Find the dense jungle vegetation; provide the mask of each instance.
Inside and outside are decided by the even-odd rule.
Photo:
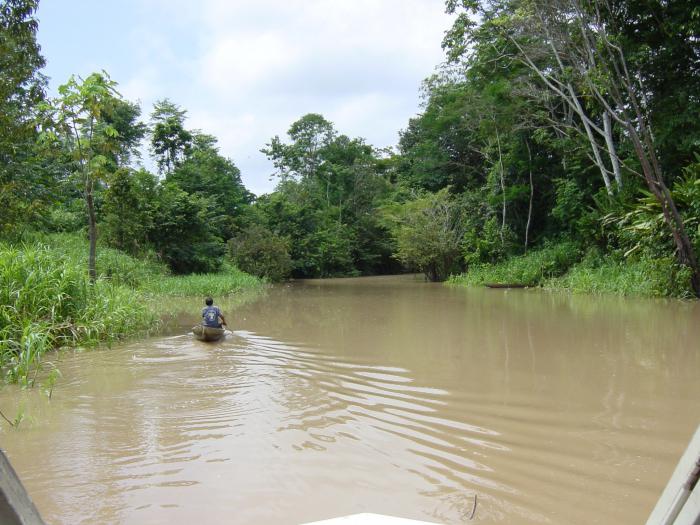
[[[99,340],[145,328],[151,320],[138,295],[169,275],[206,274],[234,276],[238,287],[244,272],[273,281],[287,278],[349,276],[421,271],[431,280],[466,284],[515,283],[591,292],[685,297],[700,296],[700,273],[697,256],[700,245],[700,8],[690,0],[669,2],[577,0],[448,0],[445,7],[455,18],[443,41],[447,60],[423,83],[421,112],[405,124],[396,150],[378,150],[360,137],[347,137],[321,114],[305,114],[260,148],[274,164],[277,187],[271,194],[255,196],[244,187],[238,167],[219,150],[216,137],[188,127],[186,109],[165,98],[146,110],[119,95],[117,82],[104,71],[69,79],[49,97],[42,54],[36,40],[38,0],[1,0],[0,11],[0,360],[11,377],[19,377],[38,337],[42,348],[76,343],[84,336]],[[158,172],[143,169],[139,150],[146,143]]]

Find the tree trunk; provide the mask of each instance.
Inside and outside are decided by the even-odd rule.
[[[580,117],[584,127],[585,133],[589,141],[594,158],[595,163],[598,167],[601,173],[608,195],[612,196],[613,192],[612,185],[607,170],[600,154],[599,147],[592,130],[589,119],[580,103],[572,85],[568,82],[567,86],[571,97],[569,103],[574,105]]]
[[[631,123],[627,126],[636,154],[640,161],[644,177],[649,189],[661,205],[664,220],[671,231],[677,251],[678,262],[691,269],[691,285],[696,296],[700,298],[700,270],[693,246],[688,236],[681,216],[659,170],[658,164],[655,160],[653,152],[649,152],[650,160],[635,127]]]
[[[502,158],[502,153],[500,140],[500,136],[497,125],[496,127],[496,133],[498,152],[498,157],[500,177],[500,184],[502,196],[502,222],[500,232],[500,236],[502,247],[505,247],[504,233],[506,225],[506,214],[507,208],[505,190],[504,172],[504,168]]]
[[[527,252],[528,247],[529,235],[529,231],[531,223],[533,206],[534,187],[533,183],[532,168],[531,164],[532,162],[531,150],[528,142],[526,139],[525,143],[527,148],[528,154],[528,162],[529,180],[530,186],[529,203],[527,220],[525,232],[525,251]]]
[[[611,117],[609,111],[604,111],[603,116],[604,130],[606,143],[612,166],[615,180],[616,180],[618,192],[622,187],[622,178],[620,164],[616,151],[613,138]]]
[[[90,281],[94,283],[96,279],[96,243],[97,237],[96,218],[92,190],[92,181],[88,178],[86,185],[85,195],[88,213],[89,248],[88,269]]]

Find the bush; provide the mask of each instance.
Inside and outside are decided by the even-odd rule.
[[[505,229],[501,232],[501,225],[497,217],[493,216],[485,221],[480,231],[473,227],[467,230],[464,236],[463,248],[464,260],[467,266],[488,263],[492,263],[503,259],[513,247],[515,243],[515,236],[511,228],[506,225]]]
[[[432,281],[440,281],[445,279],[455,270],[459,268],[464,232],[461,205],[449,194],[446,188],[434,194],[428,193],[399,205],[384,208],[384,214],[396,241],[396,250],[395,257],[410,269],[414,268],[420,270]]]
[[[292,262],[289,252],[289,241],[282,237],[259,225],[254,224],[244,230],[234,238],[229,241],[228,248],[230,257],[237,267],[246,272],[257,277],[266,278],[272,281],[280,281],[289,276],[292,266]]]

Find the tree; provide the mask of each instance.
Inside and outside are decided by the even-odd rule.
[[[673,238],[679,263],[691,269],[693,290],[700,297],[700,269],[694,249],[665,179],[656,139],[652,129],[648,90],[642,72],[635,70],[620,39],[621,34],[613,4],[597,0],[534,0],[523,3],[508,1],[504,3],[448,0],[448,12],[460,11],[460,16],[445,40],[445,46],[451,50],[453,58],[465,53],[472,39],[484,34],[468,15],[477,13],[483,27],[500,35],[514,49],[512,53],[505,49],[501,56],[504,61],[517,60],[531,69],[544,87],[565,104],[581,123],[589,140],[592,153],[610,192],[611,187],[607,169],[602,158],[596,135],[604,138],[613,167],[617,156],[613,146],[611,121],[623,130],[623,137],[629,144],[639,169],[626,165],[626,169],[641,176],[661,207],[665,222]],[[683,36],[690,41],[698,39],[691,33]],[[601,114],[602,126],[594,118]]]
[[[187,193],[170,181],[159,186],[153,209],[153,226],[149,235],[149,240],[162,260],[166,262],[175,273],[185,274],[194,272],[203,273],[216,271],[220,268],[225,249],[222,239],[216,235],[220,219],[207,199]]]
[[[141,115],[141,109],[139,105],[127,100],[117,99],[109,112],[103,114],[102,117],[105,123],[111,126],[117,131],[119,139],[118,145],[118,149],[114,152],[112,160],[114,164],[114,169],[128,166],[133,156],[140,158],[138,148],[147,131],[147,126],[138,120]]]
[[[259,224],[252,224],[239,233],[236,237],[229,241],[229,254],[238,268],[250,274],[269,279],[271,282],[280,281],[289,276],[292,266],[292,261],[289,254],[289,240],[276,234]]]
[[[308,181],[319,176],[319,170],[323,164],[322,151],[333,139],[336,135],[333,124],[326,120],[322,115],[310,113],[293,123],[287,132],[292,144],[285,144],[276,135],[267,146],[261,150],[274,164],[278,171],[277,175],[283,181],[288,179]]]
[[[484,156],[477,143],[477,138],[473,130],[473,124],[467,116],[470,112],[470,101],[472,91],[463,78],[456,79],[451,71],[428,78],[423,85],[423,111],[420,116],[410,119],[407,128],[400,133],[399,150],[403,159],[399,166],[399,179],[413,189],[423,189],[435,192],[449,185],[456,193],[483,179]]]
[[[34,144],[37,136],[35,122],[38,106],[44,99],[46,79],[39,71],[46,64],[36,39],[38,25],[35,15],[38,5],[37,0],[4,0],[0,5],[0,207],[2,211],[0,222],[0,233],[8,233],[16,227],[18,223],[30,222],[33,217],[31,211],[44,196],[41,188],[47,188],[48,181],[43,179],[43,169],[34,158]]]
[[[220,154],[216,145],[216,139],[210,135],[195,133],[193,137],[192,144],[184,158],[165,179],[176,184],[187,193],[208,199],[213,208],[223,218],[218,236],[227,239],[233,236],[236,222],[243,208],[251,203],[253,196],[244,186],[241,180],[240,171],[231,160],[224,157]]]
[[[187,112],[166,98],[156,102],[151,117],[151,149],[156,158],[160,173],[169,174],[181,163],[193,140],[192,134],[184,128],[185,119]]]
[[[157,177],[142,169],[135,171],[125,168],[120,168],[109,178],[109,185],[104,198],[104,233],[110,245],[133,255],[142,255],[151,247],[150,238],[154,235],[155,211],[159,194]]]
[[[384,209],[385,216],[389,222],[397,243],[396,257],[409,268],[415,268],[423,272],[430,281],[441,281],[447,278],[459,265],[464,227],[460,206],[445,188],[434,194],[426,193],[400,205],[389,206]]]
[[[48,127],[44,132],[49,138],[60,141],[75,163],[81,181],[83,193],[87,208],[89,240],[88,272],[92,282],[96,279],[96,258],[97,220],[94,199],[95,185],[106,179],[109,173],[110,161],[122,148],[118,131],[107,119],[113,117],[115,109],[121,101],[121,97],[116,90],[116,82],[112,81],[106,72],[92,74],[85,79],[73,76],[67,82],[58,88],[59,96],[47,109],[51,113],[52,121],[47,121]]]
[[[331,123],[318,114],[308,114],[292,124],[288,132],[290,142],[284,143],[276,135],[263,151],[273,162],[280,180],[273,199],[259,199],[256,206],[266,218],[268,228],[290,239],[294,276],[320,276],[355,275],[360,271],[372,272],[383,267],[390,267],[388,243],[382,243],[376,236],[386,233],[376,219],[377,201],[388,192],[388,182],[381,172],[379,154],[361,139],[338,134]]]

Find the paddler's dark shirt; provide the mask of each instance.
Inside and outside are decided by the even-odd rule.
[[[219,322],[220,310],[217,306],[205,306],[202,311],[203,325],[211,327],[221,327]]]

